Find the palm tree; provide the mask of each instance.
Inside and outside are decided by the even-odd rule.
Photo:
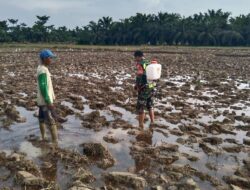
[[[113,22],[113,21],[111,17],[102,17],[102,19],[99,19],[98,24],[99,27],[101,32],[101,38],[104,44],[111,44],[111,30],[110,32]]]
[[[33,40],[36,42],[47,42],[48,40],[48,27],[44,25],[48,22],[48,21],[50,17],[51,16],[47,16],[45,15],[43,16],[36,16],[38,20],[35,23],[32,28],[33,32]]]
[[[89,23],[87,27],[91,32],[92,33],[92,37],[93,41],[92,39],[93,44],[98,44],[100,40],[100,27],[96,22],[92,21],[90,22]]]
[[[9,41],[8,30],[8,28],[7,21],[3,20],[4,21],[0,21],[0,42],[5,42]]]
[[[243,37],[245,41],[246,46],[247,45],[250,45],[250,14],[246,15],[242,15],[238,16],[235,18],[230,18],[231,29],[234,31],[236,31],[240,33]]]

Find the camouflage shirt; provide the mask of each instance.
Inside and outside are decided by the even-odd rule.
[[[137,71],[136,74],[136,84],[137,88],[142,89],[148,84],[147,80],[146,71],[146,67],[151,63],[147,60],[142,60],[142,61],[136,64]]]

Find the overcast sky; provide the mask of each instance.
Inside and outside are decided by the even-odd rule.
[[[134,15],[138,12],[143,13],[147,13],[170,12],[179,13],[184,16],[189,16],[195,13],[205,12],[209,9],[220,9],[231,12],[233,16],[250,13],[250,0],[0,0],[0,20],[5,20],[8,18],[15,18],[20,20],[18,21],[28,24],[29,26],[33,24],[36,19],[35,15],[47,15],[51,16],[49,23],[58,26],[66,26],[72,28],[76,26],[83,26],[88,24],[90,20],[96,21],[103,16],[111,16],[114,20],[118,20],[124,18]]]

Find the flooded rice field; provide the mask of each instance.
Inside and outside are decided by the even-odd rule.
[[[126,51],[87,49],[53,49],[57,55],[56,63],[50,67],[56,96],[56,109],[61,116],[67,118],[67,122],[58,125],[59,141],[59,146],[55,147],[48,142],[41,142],[37,116],[38,112],[36,105],[36,68],[39,62],[38,57],[39,50],[24,51],[12,49],[0,52],[0,189],[75,189],[167,189],[172,190],[183,189],[199,189],[203,190],[214,189],[227,190],[250,189],[250,61],[250,49],[205,49],[181,48],[161,49],[153,48],[146,51],[146,57],[150,59],[155,58],[162,64],[163,69],[162,78],[157,84],[157,92],[155,100],[156,121],[151,128],[148,116],[146,120],[145,130],[139,130],[135,109],[136,99],[136,93],[133,88],[135,80],[135,67],[131,51]]]

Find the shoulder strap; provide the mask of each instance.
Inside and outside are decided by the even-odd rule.
[[[151,63],[147,60],[143,60],[141,63],[141,65],[142,65],[144,70],[146,70],[146,67]]]

